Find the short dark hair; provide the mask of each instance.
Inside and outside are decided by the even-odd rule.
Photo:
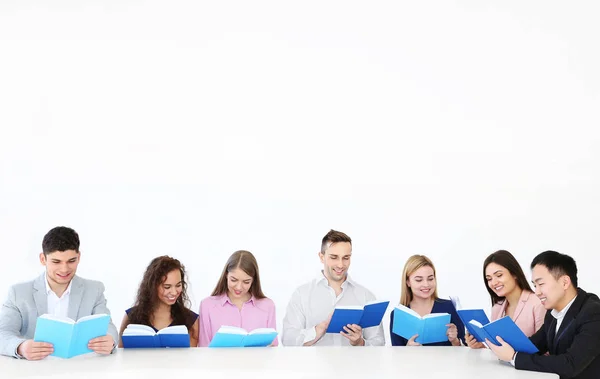
[[[533,292],[520,265],[514,256],[509,252],[505,250],[498,250],[487,257],[483,265],[483,280],[491,299],[492,305],[502,303],[505,299],[505,297],[498,296],[489,286],[486,277],[486,269],[489,264],[495,263],[503,267],[508,271],[510,275],[514,276],[518,287],[522,290]]]
[[[578,288],[577,269],[575,260],[570,256],[553,251],[545,251],[536,256],[531,263],[531,269],[538,265],[545,266],[557,281],[561,276],[565,275],[569,276],[572,283],[575,288]]]
[[[352,243],[351,239],[349,236],[342,232],[331,229],[322,239],[321,248],[320,253],[324,254],[326,249],[329,247],[328,244],[332,244],[340,242],[345,242]]]
[[[44,236],[42,244],[42,250],[45,255],[58,251],[74,250],[79,254],[80,240],[78,234],[72,228],[61,226],[59,226],[52,229]]]

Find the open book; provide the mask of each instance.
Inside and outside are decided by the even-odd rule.
[[[334,311],[328,327],[325,333],[339,333],[344,330],[343,327],[349,324],[356,324],[364,328],[376,326],[380,324],[389,304],[389,301],[374,301],[366,303],[364,306],[337,306]]]
[[[208,347],[265,347],[273,343],[278,334],[276,330],[271,328],[259,328],[249,332],[241,328],[230,326],[221,326],[211,341]]]
[[[186,326],[182,325],[170,326],[162,329],[157,332],[150,326],[138,324],[129,324],[124,331],[121,337],[124,348],[158,348],[162,347],[177,348],[190,347],[190,338]]]
[[[499,346],[501,344],[495,339],[498,335],[506,342],[513,347],[514,350],[518,352],[533,354],[539,351],[538,349],[520,329],[508,315],[499,319],[484,325],[474,320],[469,322],[473,327],[473,335],[476,336],[477,340],[485,341],[486,338],[492,343]]]
[[[450,323],[451,316],[447,313],[434,313],[422,316],[413,310],[400,304],[394,308],[394,319],[392,328],[392,332],[408,340],[417,333],[418,337],[414,341],[418,343],[425,344],[448,341],[447,333],[447,329],[446,325]]]
[[[105,314],[99,314],[83,317],[76,321],[66,317],[55,316],[47,314],[38,317],[36,323],[36,328],[34,336],[34,341],[39,342],[45,342],[53,344],[54,350],[52,356],[64,358],[70,358],[75,356],[92,352],[88,347],[88,342],[92,339],[104,336],[107,334],[110,317]]]
[[[469,333],[479,342],[486,342],[480,339],[476,333],[474,325],[469,322],[475,320],[481,325],[485,325],[490,322],[485,312],[481,309],[458,309],[457,312],[459,317],[462,321]]]

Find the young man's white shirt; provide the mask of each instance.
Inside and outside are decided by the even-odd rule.
[[[322,271],[318,277],[296,289],[288,305],[283,322],[282,344],[289,346],[301,346],[305,343],[314,340],[316,336],[316,325],[326,320],[336,306],[362,306],[368,302],[377,300],[374,294],[364,287],[354,281],[348,276],[341,286],[342,292],[336,297],[334,288],[330,287]],[[363,329],[363,336],[366,346],[381,346],[385,345],[383,326],[379,326]],[[313,345],[320,346],[350,346],[350,340],[338,333],[327,333]]]
[[[67,288],[60,298],[52,291],[46,277],[45,285],[46,283],[47,305],[47,313],[55,316],[64,317],[68,317],[68,311],[71,288],[72,281],[70,282]]]

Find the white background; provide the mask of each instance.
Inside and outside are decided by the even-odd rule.
[[[317,255],[322,237],[331,227],[348,233],[354,240],[351,274],[380,298],[399,301],[401,271],[406,258],[415,253],[428,255],[437,266],[440,296],[459,295],[464,306],[490,308],[480,269],[485,256],[501,248],[513,252],[527,272],[532,257],[550,248],[574,256],[580,268],[580,286],[589,291],[600,291],[597,277],[600,200],[600,60],[598,2],[524,1],[301,1],[29,1],[5,0],[0,2],[0,291],[5,294],[10,284],[31,279],[43,270],[37,261],[43,235],[56,224],[74,227],[82,237],[80,276],[102,280],[116,325],[132,302],[144,269],[153,257],[168,253],[187,265],[193,309],[211,292],[228,256],[237,249],[251,250],[258,259],[265,293],[277,303],[279,328],[292,290],[316,275],[321,267]]]

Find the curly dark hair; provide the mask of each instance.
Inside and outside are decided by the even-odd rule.
[[[179,270],[181,274],[182,286],[182,293],[171,307],[171,314],[173,321],[173,325],[185,325],[189,328],[195,321],[195,318],[191,318],[190,303],[187,293],[187,285],[186,281],[185,268],[178,260],[168,256],[160,256],[151,261],[146,270],[138,290],[135,305],[131,310],[128,316],[131,323],[137,324],[152,325],[151,320],[153,313],[159,302],[157,289],[166,279],[168,273],[174,270]]]

